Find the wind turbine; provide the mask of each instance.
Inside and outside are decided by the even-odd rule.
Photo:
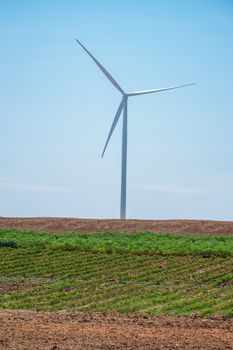
[[[103,158],[105,152],[113,132],[116,126],[122,112],[123,110],[123,117],[122,140],[122,148],[121,171],[121,189],[120,212],[120,218],[125,220],[126,216],[126,189],[127,167],[127,109],[128,97],[131,97],[140,95],[161,92],[181,88],[194,85],[197,83],[186,84],[178,86],[169,87],[149,90],[126,93],[110,74],[102,65],[87,49],[77,38],[76,40],[77,42],[85,51],[92,59],[103,73],[113,85],[121,94],[122,98],[111,127],[101,156]]]

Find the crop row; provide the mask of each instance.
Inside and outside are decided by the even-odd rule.
[[[18,249],[2,247],[0,251],[0,287],[13,280],[15,284],[27,281],[26,286],[14,291],[3,289],[5,294],[0,294],[0,308],[36,308],[40,310],[58,310],[63,309],[75,311],[107,311],[111,310],[123,312],[141,311],[154,314],[169,312],[177,314],[184,314],[195,313],[201,315],[210,315],[221,314],[227,316],[232,316],[233,291],[233,258],[192,256],[174,256],[122,254],[113,254],[72,251],[42,249],[35,249],[28,247],[16,248]],[[35,280],[39,281],[36,285],[31,282]]]

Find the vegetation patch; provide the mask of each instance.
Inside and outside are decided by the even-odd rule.
[[[0,230],[0,246],[25,247],[31,247],[46,248],[54,250],[77,251],[81,251],[101,253],[116,253],[121,254],[130,253],[134,254],[181,255],[201,255],[206,257],[213,256],[233,256],[233,236],[224,237],[208,236],[201,236],[203,237],[193,236],[175,235],[160,233],[157,234],[148,232],[134,234],[122,233],[112,233],[80,234],[68,233],[62,234],[46,233],[42,233],[31,231],[21,231],[9,229],[5,230]]]
[[[4,245],[0,247],[0,308],[36,309],[44,311],[68,310],[73,311],[95,311],[144,312],[150,314],[172,313],[177,315],[192,314],[203,316],[223,315],[232,318],[233,300],[233,270],[232,237],[200,237],[189,237],[147,233],[133,234],[61,234],[57,235],[48,233],[24,232],[13,230],[1,230],[0,235],[0,241],[16,241],[16,248]]]

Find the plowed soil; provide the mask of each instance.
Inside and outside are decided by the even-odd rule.
[[[0,349],[20,349],[40,349],[67,350],[80,349],[84,350],[105,349],[181,349],[199,349],[218,350],[233,349],[233,320],[218,318],[179,317],[167,315],[161,316],[152,316],[141,314],[124,315],[117,313],[75,313],[59,312],[53,313],[18,310],[0,310]],[[0,218],[0,228],[14,228],[22,230],[32,230],[50,232],[136,232],[145,231],[178,233],[196,235],[233,235],[233,222],[178,220],[159,220],[155,221],[133,220],[99,220],[56,218]],[[0,293],[25,288],[25,285],[5,284],[1,286]]]
[[[156,232],[166,232],[180,234],[203,235],[233,235],[233,222],[227,221],[188,220],[110,220],[82,219],[70,218],[0,218],[0,228],[14,228],[22,230],[32,230],[48,232],[108,232],[130,232],[128,233],[145,231]]]
[[[61,350],[76,349],[88,350],[105,349],[181,349],[197,349],[220,350],[233,349],[233,321],[220,319],[201,319],[193,317],[151,316],[140,314],[123,315],[116,313],[108,313],[104,314],[92,313],[83,313],[75,314],[62,312],[54,313],[44,313],[33,311],[16,311],[4,310],[0,312],[0,349],[45,349]]]

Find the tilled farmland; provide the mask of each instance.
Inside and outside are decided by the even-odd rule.
[[[45,251],[21,248],[9,250],[2,248],[0,252],[2,262],[0,268],[1,277],[0,282],[1,299],[0,306],[4,308],[23,309],[36,309],[42,311],[56,311],[64,309],[70,311],[91,311],[106,312],[110,311],[127,312],[141,312],[155,314],[173,313],[178,315],[194,313],[201,316],[213,316],[217,315],[232,316],[233,297],[232,276],[233,257],[224,258],[220,257],[209,258],[186,256],[160,256],[121,254],[90,253],[58,250]]]
[[[58,350],[79,350],[86,349],[90,350],[101,349],[126,349],[131,350],[138,349],[155,350],[153,349],[170,350],[176,349],[197,350],[203,349],[218,350],[233,349],[233,321],[218,318],[210,319],[202,319],[195,317],[175,317],[170,315],[160,316],[152,316],[141,314],[132,314],[128,315],[116,313],[69,313],[65,312],[47,313],[43,313],[34,311],[4,310],[0,314],[0,349],[19,350],[31,349]]]
[[[145,231],[156,232],[166,232],[179,234],[200,235],[213,235],[222,236],[233,235],[233,222],[225,221],[193,220],[120,220],[116,219],[112,220],[88,219],[66,218],[0,218],[0,228],[15,228],[19,230],[31,230],[49,232],[87,232],[85,233],[94,232],[127,232],[132,233]]]
[[[27,219],[23,219],[21,228],[19,219],[12,219],[11,225],[17,229],[9,228],[9,219],[6,219],[7,227],[0,230],[0,329],[0,349],[164,349],[233,349],[233,265],[232,238],[230,234],[200,235],[176,235],[141,233],[94,233],[94,229],[84,233],[57,233],[50,228],[46,230],[44,224],[33,231],[28,231]],[[3,228],[5,219],[0,219]]]

